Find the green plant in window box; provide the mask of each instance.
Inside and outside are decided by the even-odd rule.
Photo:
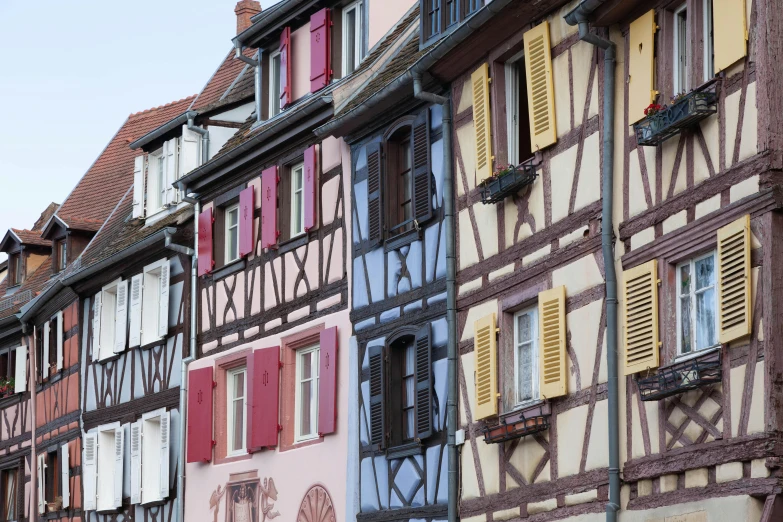
[[[0,380],[0,397],[4,397],[12,395],[14,392],[15,385],[14,378],[4,378]]]

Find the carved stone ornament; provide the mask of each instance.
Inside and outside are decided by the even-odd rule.
[[[305,495],[300,506],[297,517],[297,522],[336,522],[336,516],[331,499],[326,489],[321,486],[317,485],[312,487]]]

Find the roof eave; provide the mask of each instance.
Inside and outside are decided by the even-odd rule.
[[[319,4],[319,0],[290,0],[270,9],[263,11],[254,17],[252,26],[240,33],[232,39],[236,48],[250,47],[255,49],[259,42],[270,36],[271,33],[279,32],[284,24],[291,19],[301,15],[309,9]]]
[[[195,118],[198,114],[198,112],[189,110],[172,119],[141,137],[130,144],[129,149],[136,150],[140,148],[146,152],[148,152],[145,146],[155,142],[169,133],[174,131],[179,128],[188,121],[189,118]]]

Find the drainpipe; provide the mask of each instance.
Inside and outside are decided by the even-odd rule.
[[[32,500],[37,498],[35,491],[37,488],[37,448],[35,430],[36,408],[36,392],[35,388],[36,382],[36,350],[37,342],[35,325],[32,328],[32,346],[28,346],[28,359],[30,380],[28,386],[31,396],[30,401],[30,412],[33,423],[31,439],[31,461],[30,465],[31,471],[32,498],[30,499],[29,506],[28,520],[36,520],[38,514],[37,501]],[[22,330],[23,334],[27,335],[29,331],[29,323],[22,323]]]
[[[456,246],[454,222],[455,201],[453,193],[452,152],[452,119],[450,98],[423,91],[422,86],[422,76],[420,72],[412,71],[415,98],[434,104],[440,104],[442,108],[442,124],[444,184],[444,221],[446,237],[446,254],[447,328],[448,332],[447,351],[448,370],[447,379],[448,398],[447,403],[448,488],[448,522],[458,522],[459,471],[458,453],[455,438],[457,423],[457,398],[458,394],[457,367],[457,340],[456,295]]]
[[[201,148],[201,166],[209,161],[209,131],[195,125],[194,119],[198,113],[195,111],[191,111],[186,115],[188,116],[187,127],[188,129],[201,135],[202,139]]]
[[[262,54],[262,49],[257,49],[257,59],[255,60],[246,57],[243,53],[243,47],[241,44],[237,43],[235,47],[235,58],[254,67],[255,81],[255,107],[256,121],[261,122],[261,100],[262,72],[261,68]]]
[[[590,32],[588,17],[604,0],[586,0],[564,18],[571,25],[578,25],[580,39],[604,50],[604,87],[602,163],[603,182],[602,187],[602,251],[605,269],[607,346],[609,449],[609,500],[606,506],[606,522],[616,522],[620,504],[619,449],[619,412],[618,403],[619,395],[617,339],[618,328],[617,323],[617,280],[614,261],[613,240],[613,157],[614,143],[615,43]]]

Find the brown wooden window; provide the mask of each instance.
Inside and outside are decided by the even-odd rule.
[[[455,27],[461,22],[484,5],[485,0],[420,0],[420,9],[423,14],[422,33],[421,38],[422,42],[427,42],[444,34]]]
[[[505,62],[506,121],[508,141],[508,164],[517,165],[533,156],[530,132],[527,84],[524,59],[521,53]]]
[[[55,502],[56,498],[62,496],[61,487],[60,449],[58,448],[52,451],[48,451],[46,455],[45,482],[45,500],[48,502]]]
[[[389,235],[392,236],[411,230],[413,223],[412,192],[412,126],[405,125],[394,132],[388,140],[387,145],[386,193],[387,197],[386,203]]]
[[[19,474],[19,468],[12,468],[0,471],[0,521],[5,522],[14,521],[18,519],[18,501],[17,486]]]
[[[0,386],[9,380],[14,378],[16,365],[16,348],[6,348],[1,350],[0,351]],[[4,393],[0,389],[0,396],[4,396]],[[9,392],[13,394],[13,386]]]
[[[67,248],[66,239],[64,238],[56,242],[56,270],[61,271],[65,269],[67,265]]]
[[[22,266],[21,253],[9,254],[9,280],[11,286],[16,286],[22,284]]]

